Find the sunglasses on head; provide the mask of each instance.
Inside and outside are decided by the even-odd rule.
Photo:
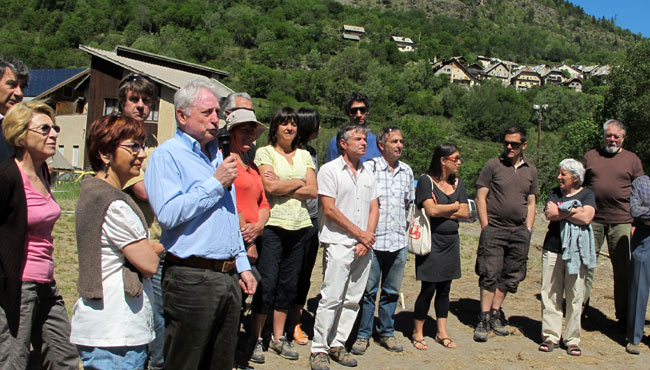
[[[146,79],[148,81],[153,83],[153,82],[150,77],[146,76],[147,75],[131,74],[124,78],[119,85],[118,89],[119,88],[120,88],[125,84],[128,82],[134,82],[140,78]]]
[[[511,146],[514,149],[519,149],[523,143],[519,142],[504,141],[504,143],[503,143],[505,147]]]
[[[129,144],[123,144],[119,145],[119,146],[127,149],[134,154],[136,154],[140,152],[141,151],[146,149],[144,144],[140,144],[136,142]]]
[[[364,114],[367,112],[366,107],[354,107],[350,108],[350,114],[355,114],[359,113]]]
[[[61,132],[60,131],[60,126],[45,124],[42,125],[35,128],[28,128],[29,131],[31,131],[44,135],[48,135],[52,129],[57,133]]]

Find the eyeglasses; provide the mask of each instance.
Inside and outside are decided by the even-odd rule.
[[[52,129],[57,133],[61,132],[60,131],[60,126],[45,124],[42,125],[35,128],[28,128],[29,131],[31,131],[44,135],[48,135]]]
[[[610,138],[616,139],[617,140],[621,138],[622,137],[621,135],[611,134],[606,134],[605,137],[609,139]]]
[[[519,149],[523,143],[519,142],[504,141],[504,143],[503,143],[505,147],[511,146],[514,149]]]
[[[367,110],[365,106],[363,107],[352,107],[349,109],[350,113],[351,114],[355,114],[359,113],[364,114],[368,111]]]
[[[455,163],[457,163],[461,161],[461,157],[459,156],[448,156],[450,157],[445,157],[445,158],[454,162]]]
[[[146,149],[145,145],[134,142],[135,143],[127,144],[122,144],[118,146],[124,148],[126,148],[127,149],[134,154],[138,154],[141,151]]]

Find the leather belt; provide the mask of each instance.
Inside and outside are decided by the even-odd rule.
[[[229,260],[217,260],[204,258],[195,256],[191,256],[186,258],[181,258],[174,255],[169,252],[166,256],[166,260],[170,262],[175,265],[198,268],[207,269],[214,271],[227,273],[231,271],[236,265],[235,259]]]

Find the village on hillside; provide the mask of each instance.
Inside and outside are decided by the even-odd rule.
[[[496,57],[478,56],[475,62],[469,64],[463,56],[451,57],[453,58],[430,61],[435,75],[446,75],[452,83],[469,88],[479,84],[485,80],[500,80],[503,86],[513,86],[519,91],[527,90],[537,86],[552,84],[566,87],[581,92],[584,79],[595,78],[604,79],[610,72],[610,65],[593,65],[589,66],[564,64],[555,66],[544,64],[530,66],[511,61],[503,60]],[[358,42],[362,41],[365,34],[365,27],[344,24],[342,34],[343,39]],[[391,36],[391,41],[395,43],[400,52],[412,52],[417,50],[417,46],[411,38],[399,36]]]

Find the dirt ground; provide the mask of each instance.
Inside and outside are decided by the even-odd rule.
[[[640,356],[629,355],[624,351],[625,337],[615,328],[611,264],[606,256],[600,256],[591,301],[592,307],[583,323],[581,347],[583,352],[582,357],[570,357],[562,348],[550,353],[538,352],[538,344],[541,340],[541,307],[539,295],[541,284],[541,247],[546,230],[546,223],[539,213],[529,255],[527,277],[520,285],[518,293],[507,296],[503,308],[509,322],[510,336],[500,338],[491,333],[487,343],[475,343],[472,338],[479,308],[477,277],[473,270],[479,231],[479,223],[461,223],[461,247],[463,277],[452,283],[448,333],[457,344],[457,349],[445,349],[434,341],[436,329],[434,311],[431,305],[430,317],[425,324],[425,338],[430,348],[425,351],[416,350],[410,343],[413,306],[421,285],[415,280],[414,255],[409,255],[402,288],[405,307],[398,306],[395,318],[396,339],[406,348],[402,354],[389,353],[373,340],[364,356],[356,356],[359,369],[417,369],[421,368],[464,369],[518,369],[523,368],[556,369],[610,368],[631,369],[650,369],[650,338],[644,337]],[[271,352],[266,352],[266,364],[249,364],[256,369],[306,369],[309,365],[310,344],[303,346],[295,345],[301,357],[296,361],[286,360]],[[317,296],[322,280],[320,255],[313,274],[309,301],[303,319],[303,327],[311,339],[314,313],[317,307]],[[346,368],[331,361],[330,369]]]

